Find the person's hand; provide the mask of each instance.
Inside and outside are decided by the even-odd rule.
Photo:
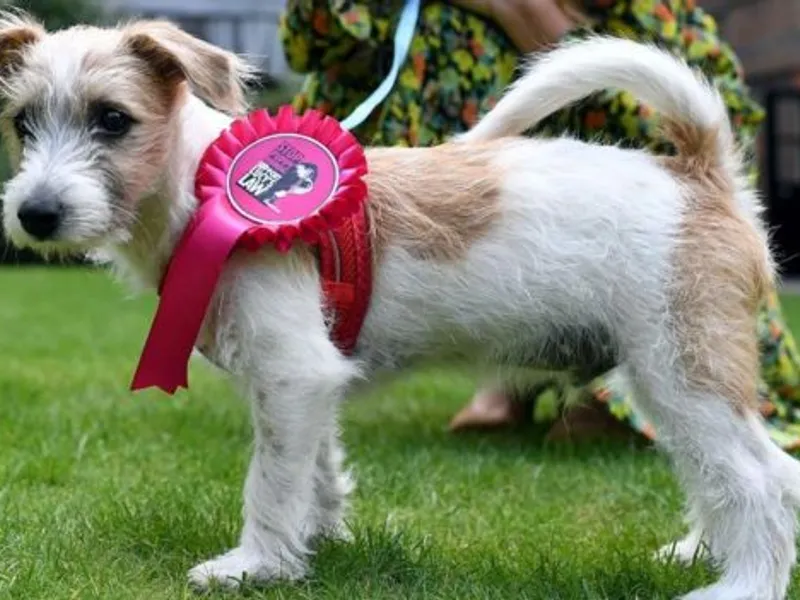
[[[556,41],[575,25],[559,5],[557,0],[449,0],[451,3],[489,18],[499,25],[520,50],[525,53],[538,50]]]

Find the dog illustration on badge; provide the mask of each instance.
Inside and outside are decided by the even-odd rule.
[[[312,191],[317,178],[318,168],[314,163],[305,162],[296,164],[293,168],[289,169],[274,186],[274,190],[272,196],[275,199],[280,199],[287,195],[301,195],[306,194]]]
[[[256,140],[246,146],[234,157],[227,176],[227,198],[237,212],[258,223],[295,222],[319,209],[337,192],[340,178],[339,169],[335,159],[327,148],[315,139],[299,133],[275,133]]]
[[[300,162],[289,167],[285,172],[281,173],[264,161],[260,161],[237,182],[239,186],[263,204],[272,206],[274,202],[289,195],[302,195],[310,193],[314,188],[318,173],[318,167],[312,162]]]

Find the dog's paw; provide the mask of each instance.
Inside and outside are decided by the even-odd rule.
[[[352,543],[354,540],[354,536],[347,524],[342,521],[335,523],[322,525],[318,528],[317,539],[320,540],[342,543]]]
[[[227,588],[238,588],[247,583],[262,584],[276,580],[294,580],[301,579],[306,573],[305,563],[296,559],[289,561],[280,561],[268,558],[259,552],[239,547],[223,555],[200,564],[190,570],[188,574],[190,585],[201,590],[205,590],[215,586]]]
[[[687,565],[691,565],[698,561],[709,559],[709,554],[707,548],[703,543],[693,536],[688,537],[672,543],[664,545],[655,553],[654,558],[657,561],[667,563],[675,562],[679,564]]]

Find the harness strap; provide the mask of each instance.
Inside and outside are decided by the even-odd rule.
[[[362,205],[361,209],[343,225],[323,237],[319,245],[319,262],[323,293],[335,316],[331,337],[342,352],[349,355],[354,351],[369,306],[372,290],[372,251],[368,225],[367,207]],[[388,95],[394,86],[401,68],[407,57],[414,34],[420,10],[420,0],[406,0],[395,32],[393,60],[390,72],[377,88],[341,123],[343,128],[350,130],[359,126]]]
[[[322,238],[319,244],[319,260],[323,291],[325,298],[335,317],[332,329],[332,338],[341,351],[348,355],[353,354],[369,306],[372,290],[372,251],[369,233],[366,207],[362,206],[360,210],[341,227]]]

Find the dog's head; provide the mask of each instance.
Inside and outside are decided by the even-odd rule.
[[[3,224],[11,240],[18,246],[29,246],[44,252],[86,251],[109,242],[125,240],[137,219],[139,202],[162,182],[179,125],[179,110],[191,92],[222,112],[241,113],[245,108],[242,80],[248,70],[236,56],[189,35],[170,23],[157,21],[136,22],[115,28],[77,27],[48,34],[37,22],[17,15],[0,15],[0,95],[2,132],[16,169],[3,194]]]
[[[296,194],[304,194],[309,192],[313,189],[317,174],[317,166],[312,163],[301,163],[295,166],[296,174],[296,181],[293,186],[291,193]]]

